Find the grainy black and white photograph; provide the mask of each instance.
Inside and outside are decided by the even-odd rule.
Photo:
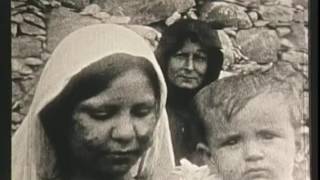
[[[309,0],[11,0],[11,83],[12,87],[11,126],[11,180],[310,180],[310,125],[309,36]]]

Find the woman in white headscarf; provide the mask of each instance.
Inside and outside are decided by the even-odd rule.
[[[130,30],[118,25],[106,24],[85,27],[70,34],[56,48],[43,71],[39,82],[29,111],[21,126],[13,137],[12,146],[12,180],[60,180],[81,179],[85,180],[114,179],[165,179],[166,174],[171,171],[174,166],[174,160],[165,105],[167,93],[163,76],[152,51],[143,38]]]

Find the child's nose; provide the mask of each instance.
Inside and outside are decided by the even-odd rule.
[[[256,142],[252,140],[244,144],[244,157],[246,161],[257,161],[263,159],[263,149],[262,149],[263,147]]]

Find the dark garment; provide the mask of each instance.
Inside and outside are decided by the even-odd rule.
[[[198,165],[202,165],[201,156],[196,152],[196,147],[199,142],[203,142],[202,139],[202,135],[203,129],[200,125],[197,120],[194,116],[188,105],[181,107],[173,106],[177,104],[167,104],[167,110],[173,146],[176,164],[179,165],[181,160],[179,159],[186,158],[193,163]]]

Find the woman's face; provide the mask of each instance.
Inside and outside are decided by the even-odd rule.
[[[205,75],[207,71],[207,57],[206,55],[198,43],[194,43],[190,41],[186,41],[184,45],[176,54],[171,57],[169,61],[167,70],[168,76],[169,81],[179,88],[190,89],[194,89],[199,87],[202,83],[204,79]]]
[[[73,114],[73,118],[74,124],[71,129],[70,142],[70,146],[72,153],[77,160],[87,169],[92,172],[106,174],[124,174],[131,168],[146,149],[150,146],[153,133],[157,120],[157,101],[155,97],[153,89],[149,80],[141,71],[133,69],[127,72],[112,81],[109,87],[100,93],[79,103],[75,108]]]

